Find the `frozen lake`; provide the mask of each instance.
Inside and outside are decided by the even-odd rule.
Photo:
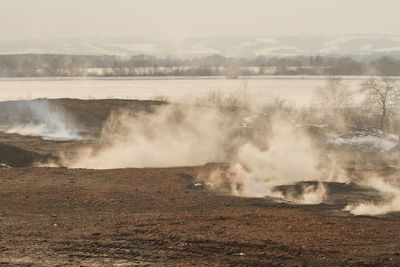
[[[272,76],[267,77],[252,77],[244,79],[230,79],[210,77],[200,78],[163,77],[139,78],[0,78],[0,101],[41,98],[69,98],[92,99],[117,98],[126,99],[151,99],[160,95],[168,96],[171,101],[182,101],[206,94],[211,91],[220,91],[226,93],[236,93],[246,88],[247,93],[251,98],[261,101],[269,97],[284,97],[298,105],[305,105],[310,104],[315,88],[325,85],[325,77],[315,76]],[[352,77],[343,78],[345,83],[353,90],[357,90],[361,81],[367,77]]]

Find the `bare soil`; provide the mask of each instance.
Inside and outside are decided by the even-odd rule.
[[[341,211],[348,202],[355,199],[373,199],[380,196],[372,190],[350,184],[328,183],[329,197],[327,203],[316,205],[297,205],[279,202],[270,198],[239,198],[216,192],[204,185],[196,186],[198,176],[214,169],[216,164],[190,167],[98,170],[39,167],[32,167],[28,162],[24,166],[0,167],[0,266],[134,266],[138,265],[183,266],[400,266],[400,213],[394,213],[379,217],[357,216]],[[8,159],[6,151],[11,150],[16,160],[27,153],[39,157],[61,151],[71,153],[77,148],[95,141],[48,141],[35,137],[27,137],[1,133],[0,138],[0,155],[2,159]],[[284,186],[276,189],[284,192],[288,188]],[[100,121],[104,121],[107,114],[102,114]],[[86,111],[101,109],[101,105]],[[73,101],[62,100],[69,106]]]

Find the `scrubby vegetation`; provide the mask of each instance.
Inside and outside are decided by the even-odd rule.
[[[375,132],[379,131],[400,134],[400,119],[398,115],[398,111],[400,107],[400,87],[397,80],[388,77],[372,78],[366,80],[360,84],[360,88],[356,91],[350,90],[346,84],[340,77],[334,76],[327,76],[324,86],[315,89],[313,100],[309,106],[297,106],[284,97],[272,97],[267,99],[255,101],[249,97],[246,84],[238,91],[228,94],[217,90],[211,91],[204,95],[196,97],[195,102],[198,105],[202,105],[217,106],[234,110],[244,110],[270,117],[277,114],[288,120],[307,125],[321,125],[337,132],[356,131],[366,131]]]
[[[138,55],[127,58],[122,58],[107,55],[103,56],[75,55],[23,54],[21,55],[0,55],[0,77],[71,77],[88,76],[92,77],[123,76],[224,76],[230,78],[247,75],[375,75],[396,76],[400,75],[400,59],[388,57],[372,57],[364,56],[355,58],[351,57],[315,56],[302,56],[282,57],[260,56],[253,58],[242,58],[214,55],[190,58],[183,58],[167,57],[163,58],[145,55]]]

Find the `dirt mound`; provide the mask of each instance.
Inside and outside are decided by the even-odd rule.
[[[36,163],[46,163],[50,161],[57,161],[56,157],[50,154],[43,155],[43,154],[25,150],[11,145],[5,144],[0,143],[0,163],[12,167],[27,167],[32,166]]]

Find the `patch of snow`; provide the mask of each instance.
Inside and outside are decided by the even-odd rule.
[[[260,37],[262,38],[258,38],[256,39],[260,42],[269,43],[279,43],[279,41],[274,37]]]
[[[0,163],[0,168],[12,168],[12,167],[5,163]]]
[[[85,48],[89,50],[93,53],[98,54],[104,54],[102,55],[110,54],[110,51],[109,50],[92,44],[86,43],[85,46]]]
[[[368,52],[371,51],[372,47],[372,45],[370,44],[366,45],[360,47],[360,51],[364,52]]]
[[[378,49],[374,50],[377,52],[389,52],[398,51],[400,50],[400,46],[393,46],[391,47],[390,47]]]
[[[333,44],[330,44],[324,47],[324,48],[319,50],[318,52],[322,54],[327,54],[332,53],[336,51],[339,51],[340,49],[337,45]]]
[[[251,47],[260,43],[260,41],[258,40],[253,40],[249,41],[240,43],[240,48],[245,49],[249,47]]]
[[[280,46],[275,46],[267,47],[260,49],[254,51],[256,55],[263,55],[268,54],[268,55],[272,54],[273,55],[277,55],[288,56],[301,54],[305,52],[301,49],[294,46],[282,45]],[[287,50],[288,51],[294,51],[292,52],[282,52]]]
[[[128,50],[128,51],[135,52],[140,51],[138,52],[146,53],[150,54],[155,52],[156,48],[156,45],[152,43],[112,43],[111,46]]]
[[[202,186],[212,186],[212,183],[206,182],[199,182],[197,183],[196,183],[193,185],[197,187]]]
[[[370,134],[358,133],[357,135],[350,138],[344,138],[338,137],[332,138],[327,140],[327,144],[336,145],[334,146],[348,145],[352,145],[360,147],[373,147],[383,152],[388,151],[392,149],[398,144],[394,141],[388,140],[382,137]],[[395,136],[391,135],[393,140],[399,140]]]
[[[264,38],[257,38],[250,40],[242,42],[239,44],[239,48],[242,49],[247,49],[250,47],[265,43],[268,44],[272,44],[279,45],[280,43],[276,38],[266,37]]]
[[[331,53],[340,52],[341,48],[339,47],[346,42],[357,39],[359,37],[354,36],[350,36],[342,35],[343,36],[339,36],[335,37],[324,44],[324,48],[319,50],[318,52],[323,54],[327,54]]]
[[[196,45],[185,51],[181,51],[177,53],[179,54],[184,55],[208,54],[218,54],[219,52],[218,50],[208,47],[207,47],[202,44],[198,44],[200,45]]]

